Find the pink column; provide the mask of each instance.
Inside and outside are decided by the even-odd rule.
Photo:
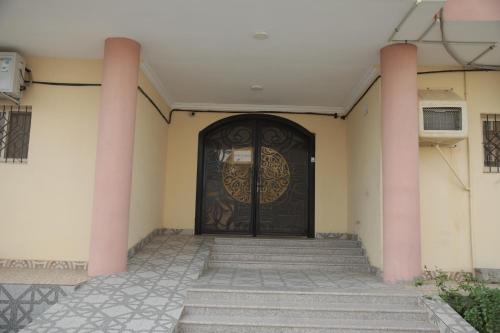
[[[383,275],[385,281],[392,282],[409,280],[421,274],[420,228],[419,195],[419,164],[417,94],[417,48],[410,44],[395,44],[384,47],[381,51],[381,60],[382,150],[383,220]]]
[[[500,0],[449,0],[445,2],[444,11],[444,17],[445,21],[496,21],[500,20]]]
[[[133,153],[135,116],[140,52],[140,45],[135,41],[124,38],[108,38],[105,43],[99,124],[95,177],[95,184],[91,235],[90,254],[88,272],[89,276],[103,275],[126,271],[127,265],[129,212]]]

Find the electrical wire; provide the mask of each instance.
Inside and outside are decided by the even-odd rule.
[[[306,112],[277,111],[231,111],[205,110],[174,109],[170,110],[167,117],[165,114],[149,95],[144,91],[142,87],[138,86],[137,88],[140,93],[150,102],[155,109],[160,115],[167,124],[171,124],[173,115],[176,112],[186,112],[194,114],[199,113],[214,113],[237,114],[257,114],[261,113],[270,114],[290,114],[301,115],[324,116],[336,118],[340,118],[339,117],[338,113],[328,113]],[[97,87],[102,85],[99,83],[80,83],[60,82],[40,81],[34,80],[29,81],[33,84],[56,86],[83,87]],[[32,72],[28,68],[27,71]]]
[[[427,71],[417,72],[417,75],[425,75],[445,73],[451,73],[474,72],[488,72],[496,70],[485,68],[473,68],[469,69],[457,69],[441,70]],[[344,115],[339,118],[343,119],[343,120],[347,119],[349,115],[353,112],[354,108],[358,105],[368,92],[373,86],[381,77],[381,75],[378,75],[366,89],[364,92],[356,101],[350,108],[348,112]]]

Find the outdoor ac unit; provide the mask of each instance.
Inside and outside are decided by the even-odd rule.
[[[20,54],[13,52],[0,52],[0,98],[7,98],[19,100],[21,97],[24,86],[25,64],[24,60]]]
[[[467,109],[466,102],[451,90],[419,90],[419,140],[422,145],[433,145],[437,144],[448,145],[452,145],[468,137],[468,132]]]

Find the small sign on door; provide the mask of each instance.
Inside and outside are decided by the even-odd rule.
[[[234,150],[233,155],[233,161],[234,163],[245,164],[252,163],[252,150],[246,149],[242,149],[240,150]]]

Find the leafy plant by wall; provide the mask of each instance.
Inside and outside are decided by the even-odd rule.
[[[459,281],[453,281],[449,278],[448,274],[438,269],[434,272],[430,272],[426,267],[426,276],[432,276],[431,280],[434,282],[439,292],[439,296],[476,329],[482,333],[500,333],[500,289],[490,288],[476,278],[470,273],[464,273]],[[417,286],[422,285],[423,281],[421,280],[415,282]]]

